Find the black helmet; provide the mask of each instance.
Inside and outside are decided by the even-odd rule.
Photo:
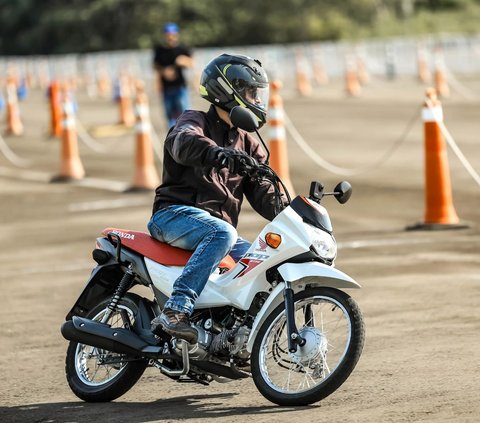
[[[236,55],[222,54],[208,63],[202,73],[200,81],[200,95],[213,104],[229,112],[233,108],[239,105],[247,108],[254,113],[258,120],[258,126],[261,127],[266,121],[268,102],[269,86],[267,76],[259,61],[246,56]]]

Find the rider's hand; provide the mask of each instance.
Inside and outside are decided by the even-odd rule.
[[[258,161],[246,153],[242,151],[231,149],[222,149],[218,156],[219,163],[224,167],[228,168],[229,173],[234,174],[238,174],[242,176],[248,175],[258,167]]]

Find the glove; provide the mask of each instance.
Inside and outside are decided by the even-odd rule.
[[[220,168],[227,167],[230,174],[239,174],[237,175],[245,176],[249,174],[257,168],[259,164],[254,158],[250,156],[246,153],[242,151],[232,149],[228,149],[224,148],[218,153],[217,159],[221,166]]]

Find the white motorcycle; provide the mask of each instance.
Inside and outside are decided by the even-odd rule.
[[[320,203],[324,196],[332,195],[343,205],[351,196],[351,186],[346,182],[340,182],[330,194],[326,192],[320,183],[312,181],[309,197],[297,196],[267,224],[238,263],[227,256],[212,275],[197,301],[191,320],[199,335],[195,346],[165,333],[158,337],[150,331],[150,321],[160,313],[191,253],[154,240],[147,233],[113,228],[105,229],[98,239],[92,256],[97,263],[86,285],[62,326],[62,334],[69,342],[66,359],[66,376],[71,389],[81,399],[92,402],[101,402],[115,400],[133,387],[148,366],[156,367],[163,374],[178,382],[193,381],[206,385],[213,381],[224,382],[251,377],[262,396],[277,404],[291,406],[306,405],[319,401],[335,391],[350,375],[359,359],[364,345],[365,331],[363,319],[358,304],[342,290],[361,287],[352,278],[333,267],[337,250],[328,213]],[[268,165],[262,164],[249,172],[257,177],[269,180],[275,187],[280,208],[280,185],[288,193],[278,177]],[[232,123],[251,132],[257,129],[247,109],[236,107],[231,114]],[[151,289],[152,295],[150,299],[131,292],[134,285],[143,285]]]

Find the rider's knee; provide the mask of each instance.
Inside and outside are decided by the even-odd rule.
[[[223,223],[226,223],[217,228],[216,235],[214,236],[218,239],[220,239],[224,240],[225,245],[228,250],[230,250],[235,244],[237,242],[238,236],[237,230],[231,225],[225,222]]]

